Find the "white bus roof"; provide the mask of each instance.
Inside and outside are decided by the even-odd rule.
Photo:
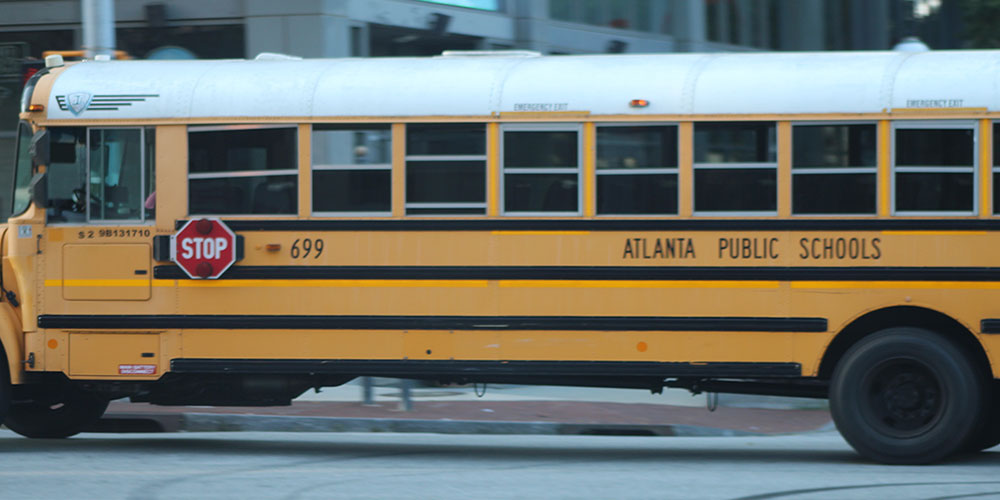
[[[423,58],[365,58],[282,60],[122,61],[78,63],[65,69],[56,79],[47,103],[48,119],[112,119],[209,118],[479,116],[518,111],[585,111],[595,115],[682,115],[873,113],[900,108],[983,108],[1000,111],[998,84],[1000,51],[936,51],[927,52],[850,52],[549,56],[522,54],[476,56],[464,54]],[[648,100],[648,108],[629,107],[632,99]]]

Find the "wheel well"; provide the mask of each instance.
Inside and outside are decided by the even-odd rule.
[[[865,336],[889,327],[915,327],[927,329],[944,336],[954,342],[973,357],[983,372],[992,378],[989,361],[980,343],[968,328],[949,316],[930,309],[913,306],[896,306],[870,312],[854,320],[839,333],[827,349],[820,364],[819,377],[829,379],[838,362],[850,347]]]
[[[19,363],[22,358],[23,348],[23,336],[20,332],[20,324],[16,321],[14,312],[6,302],[0,304],[0,355],[2,359],[0,363],[0,369],[6,369],[5,376],[9,377],[11,383],[20,383],[22,378]]]
[[[8,381],[12,384],[16,381],[15,376],[11,369],[12,364],[8,358],[8,351],[2,335],[0,335],[0,377],[6,377]]]

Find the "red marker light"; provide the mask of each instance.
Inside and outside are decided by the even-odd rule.
[[[197,264],[195,269],[198,276],[202,278],[205,278],[212,275],[214,271],[213,266],[208,262],[203,261]]]
[[[213,224],[211,220],[205,219],[199,219],[195,224],[195,228],[198,233],[206,235],[210,233],[213,228]]]
[[[24,70],[22,78],[22,87],[27,84],[28,80],[38,72],[40,68],[36,67],[29,67]]]
[[[648,106],[649,105],[649,101],[648,100],[640,99],[635,99],[630,101],[629,106],[635,108],[644,108]]]

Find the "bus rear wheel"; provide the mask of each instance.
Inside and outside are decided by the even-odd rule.
[[[100,418],[107,408],[109,401],[97,395],[79,390],[67,389],[58,398],[41,401],[17,402],[11,404],[4,424],[16,433],[29,438],[47,438],[54,439],[67,438],[80,432]]]
[[[901,327],[882,330],[863,339],[849,349],[835,369],[830,390],[830,405],[835,424],[842,435],[857,452],[869,459],[890,464],[918,464],[936,462],[964,449],[976,436],[985,406],[985,381],[975,368],[975,361],[958,347],[941,336],[921,328]]]
[[[986,450],[1000,444],[1000,381],[993,380],[989,383],[988,390],[988,399],[984,406],[983,413],[984,417],[981,426],[967,447],[967,451],[974,452]]]

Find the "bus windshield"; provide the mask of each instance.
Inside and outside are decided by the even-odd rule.
[[[32,160],[29,152],[29,148],[32,136],[31,126],[24,122],[20,122],[17,143],[17,155],[15,163],[15,172],[13,198],[12,215],[18,215],[25,211],[28,207],[30,200],[28,187],[32,176]]]

